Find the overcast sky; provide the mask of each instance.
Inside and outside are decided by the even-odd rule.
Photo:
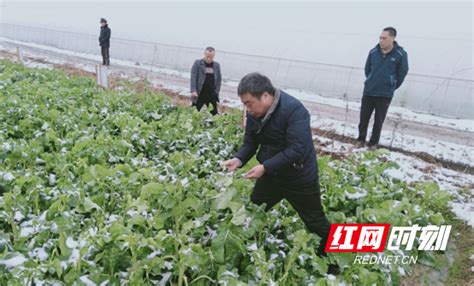
[[[380,31],[386,26],[394,26],[399,32],[398,41],[408,52],[411,72],[416,73],[459,77],[472,79],[473,52],[473,5],[471,1],[459,2],[435,2],[431,1],[415,2],[403,1],[399,2],[389,1],[365,2],[357,1],[335,2],[259,2],[188,2],[154,2],[66,1],[56,2],[34,1],[3,1],[0,5],[2,22],[97,34],[101,16],[108,19],[114,37],[138,39],[170,44],[176,44],[196,47],[215,46],[218,51],[223,50],[354,66],[363,66],[368,52],[377,42]]]

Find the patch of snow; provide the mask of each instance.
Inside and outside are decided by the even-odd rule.
[[[453,211],[456,215],[458,217],[466,221],[468,225],[469,225],[474,228],[474,202],[472,201],[471,201],[467,203],[465,202],[452,202],[450,203]]]
[[[29,256],[33,258],[37,258],[38,260],[42,261],[46,260],[49,256],[48,254],[43,247],[38,247],[40,248],[36,248],[29,252]]]
[[[52,173],[50,174],[49,175],[49,183],[52,187],[53,186],[56,184],[56,175]]]
[[[151,259],[155,257],[156,257],[156,256],[161,254],[161,252],[162,251],[158,250],[156,251],[155,251],[147,255],[147,259]]]
[[[227,270],[223,272],[222,271],[221,276],[228,276],[236,278],[238,277],[238,275],[230,271]]]
[[[20,233],[20,237],[27,237],[35,232],[35,231],[34,227],[23,227],[22,229],[21,227]]]
[[[97,284],[88,278],[88,275],[84,275],[80,277],[81,282],[85,284],[87,286],[96,286]]]
[[[15,256],[12,257],[7,259],[1,259],[0,261],[0,265],[4,265],[7,268],[13,268],[21,265],[28,260],[22,254],[16,253],[15,252]]]
[[[3,173],[3,180],[7,181],[11,181],[15,179],[14,175],[9,172],[5,172],[7,173]]]
[[[56,233],[58,232],[58,225],[54,222],[52,223],[50,228],[51,232]]]
[[[422,113],[415,112],[407,108],[396,106],[390,106],[390,110],[387,116],[397,118],[403,118],[403,120],[411,121],[420,123],[430,125],[471,132],[474,132],[474,120],[446,118]],[[301,100],[337,107],[344,109],[348,108],[349,110],[360,111],[360,102],[348,101],[342,99],[331,97],[327,97],[309,92],[296,89],[285,89],[284,91]]]
[[[397,270],[398,270],[398,271],[401,276],[405,276],[406,274],[404,268],[399,266]]]
[[[400,181],[406,181],[407,174],[399,169],[392,168],[384,171],[385,174],[391,177]]]
[[[390,130],[382,130],[380,142],[381,145],[390,146],[413,152],[428,152],[434,157],[464,164],[474,166],[474,147],[453,143],[408,135],[403,135],[398,133],[394,133]],[[336,120],[324,118],[320,118],[317,116],[311,116],[311,127],[318,128],[324,130],[331,130],[338,134],[355,138],[358,132],[358,128],[356,124],[351,124]]]
[[[14,220],[18,222],[23,220],[25,217],[20,211],[16,211],[14,216]]]
[[[345,195],[347,199],[353,200],[357,200],[361,198],[363,198],[367,196],[367,191],[363,190],[359,190],[358,192],[352,193],[351,193],[346,190],[345,191]]]
[[[76,249],[73,249],[71,254],[68,260],[69,263],[75,263],[79,260],[80,256],[80,254],[79,249],[75,248]]]
[[[170,278],[172,274],[171,272],[167,272],[163,274],[162,273],[162,278],[159,282],[158,284],[159,286],[163,286],[167,285],[167,283]]]
[[[250,251],[255,251],[259,248],[258,247],[256,243],[254,243],[252,244],[246,248]]]
[[[78,245],[77,241],[75,240],[71,237],[67,237],[66,242],[66,246],[71,249],[73,249],[77,247]]]

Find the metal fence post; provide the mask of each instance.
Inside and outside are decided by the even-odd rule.
[[[96,65],[96,74],[97,84],[107,89],[109,87],[108,84],[109,84],[108,79],[108,70],[105,66],[101,65]]]
[[[180,54],[181,54],[182,47],[179,47],[175,63],[175,68],[179,70],[178,63]]]
[[[274,80],[277,81],[277,77],[279,73],[279,70],[281,58],[278,58],[277,63],[276,70],[275,68]]]
[[[353,68],[350,68],[350,70],[347,82],[346,83],[346,88],[344,94],[343,92],[343,96],[344,102],[346,103],[345,114],[344,125],[343,132],[344,137],[347,124],[347,121],[349,109],[349,105],[347,95],[351,78],[353,70]]]
[[[20,64],[24,64],[23,50],[18,46],[17,47],[17,55],[18,61]]]
[[[242,112],[242,128],[245,129],[246,125],[246,118],[247,120],[246,113],[246,106],[244,105]]]
[[[450,84],[451,84],[451,78],[449,78],[447,83],[446,88],[444,92],[443,97],[441,100],[440,108],[438,112],[440,114],[442,114],[442,109],[444,106],[444,104],[443,104],[445,100],[447,92],[448,92]]]

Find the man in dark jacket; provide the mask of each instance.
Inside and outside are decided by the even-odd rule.
[[[397,33],[394,27],[388,27],[382,30],[380,37],[379,44],[370,51],[365,66],[365,73],[366,77],[361,106],[358,141],[360,146],[364,146],[366,138],[369,121],[374,109],[375,113],[374,123],[371,138],[368,144],[369,148],[374,148],[379,143],[382,127],[384,121],[395,90],[399,88],[403,82],[408,72],[408,59],[407,54],[404,50],[395,40]]]
[[[191,77],[190,86],[193,106],[196,106],[199,112],[204,105],[209,106],[210,103],[213,107],[211,114],[216,115],[218,112],[217,107],[217,103],[219,100],[219,95],[222,79],[220,66],[218,62],[214,61],[215,53],[215,49],[212,47],[207,47],[204,53],[204,57],[195,61],[191,70]]]
[[[266,76],[256,73],[251,73],[242,78],[238,87],[238,94],[248,111],[243,145],[233,158],[222,163],[228,170],[232,171],[245,165],[258,151],[257,158],[260,164],[254,167],[246,174],[246,178],[257,179],[251,197],[251,201],[259,205],[266,203],[266,210],[268,210],[284,198],[294,207],[309,230],[319,235],[323,239],[317,253],[324,255],[324,249],[330,229],[330,224],[326,217],[321,204],[318,169],[310,124],[310,114],[300,101],[280,90],[274,88]]]
[[[101,26],[101,29],[99,39],[99,44],[101,47],[101,52],[103,60],[103,65],[105,65],[109,66],[110,62],[109,53],[110,44],[111,30],[108,26],[106,19],[102,18],[101,18],[100,22]]]

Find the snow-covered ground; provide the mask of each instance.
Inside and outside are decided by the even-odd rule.
[[[445,118],[422,113],[414,112],[407,108],[395,106],[391,106],[389,116],[398,117],[411,121],[459,130],[474,132],[474,120]],[[332,97],[328,97],[296,89],[285,89],[285,91],[301,100],[339,107],[358,111],[360,108],[360,102],[348,101]],[[38,44],[13,40],[6,38],[0,37],[0,41],[37,48],[53,52],[97,61],[101,61],[101,56],[97,55],[76,52]],[[190,73],[167,68],[147,65],[140,65],[140,68],[152,72],[157,72],[163,74],[190,79]],[[136,63],[129,61],[114,59],[114,64],[130,67],[137,67]],[[238,81],[232,79],[224,78],[223,84],[234,87],[238,86]],[[182,90],[184,88],[177,86],[170,86],[170,89]],[[89,71],[94,72],[96,68],[90,67],[84,67],[84,69]],[[184,89],[183,93],[188,95],[188,89]]]
[[[397,169],[388,169],[385,171],[388,175],[408,183],[420,181],[437,183],[441,190],[445,190],[453,196],[453,200],[451,203],[452,210],[458,217],[466,221],[470,226],[474,227],[474,176],[455,171],[427,163],[423,161],[397,152],[390,152],[387,156],[388,160],[396,162],[400,167]],[[467,188],[466,192],[461,193],[458,191]]]
[[[407,183],[422,182],[435,182],[441,189],[450,193],[453,198],[451,205],[452,209],[456,216],[466,221],[470,226],[474,227],[474,175],[464,173],[441,167],[435,164],[428,163],[420,159],[397,152],[390,151],[385,154],[386,159],[397,163],[400,168],[388,168],[384,173],[394,178]],[[345,155],[353,153],[363,152],[367,148],[357,148],[352,144],[341,142],[323,136],[315,135],[313,137],[318,143],[316,144],[318,149],[325,152]]]
[[[454,199],[452,207],[456,215],[474,227],[474,176],[469,174],[444,168],[398,152],[388,152],[387,159],[397,162],[400,168],[386,170],[387,174],[393,177],[408,182],[421,181],[436,182],[443,189],[451,193]],[[426,152],[434,157],[474,166],[474,148],[467,141],[465,145],[413,136],[388,130],[383,130],[380,144],[414,152]],[[36,53],[29,51],[23,54],[28,57],[24,64],[31,67],[52,68],[56,64],[69,64],[78,69],[90,72],[95,72],[95,64],[102,60],[98,55],[79,53],[31,43],[13,41],[8,39],[0,38],[0,50],[16,52],[12,45],[2,45],[1,41],[43,50],[48,52],[91,60],[96,63],[84,62],[72,62],[66,58],[48,57],[45,53]],[[443,118],[425,114],[416,113],[402,107],[391,107],[391,116],[398,116],[401,120],[412,121],[462,131],[468,133],[471,141],[474,137],[474,121]],[[312,126],[321,130],[331,131],[341,135],[353,137],[357,136],[357,126],[337,120],[325,118],[314,115],[312,119]],[[285,90],[300,100],[339,107],[343,110],[347,108],[353,110],[359,110],[359,103],[330,98],[298,90],[289,89]],[[190,73],[160,67],[143,65],[132,62],[114,59],[114,68],[138,68],[147,73],[155,73],[183,79],[190,79]],[[317,147],[323,151],[332,153],[345,154],[353,152],[362,152],[365,148],[357,148],[353,145],[316,135],[316,139],[324,144]],[[150,77],[148,80],[154,85],[186,96],[190,96],[187,80],[182,85],[182,81],[171,82]],[[243,108],[237,96],[221,98],[221,104],[234,108]],[[232,79],[224,78],[224,86],[235,89],[238,83]],[[136,80],[141,79],[139,75],[120,74],[125,77]],[[47,61],[40,61],[30,60],[34,58],[44,59],[46,55]],[[458,190],[464,190],[461,194]]]
[[[472,166],[474,163],[474,147],[441,141],[437,141],[425,138],[408,135],[397,132],[395,133],[390,130],[382,130],[380,141],[380,145],[388,146],[414,152],[424,152],[438,158],[442,158],[451,161],[461,163]],[[312,116],[312,126],[324,130],[330,130],[342,135],[349,136],[354,138],[357,137],[358,131],[357,125],[320,117]]]
[[[414,112],[407,108],[395,106],[390,106],[390,116],[395,117],[399,117],[400,119],[417,122],[429,125],[444,127],[452,129],[474,132],[474,120],[444,118],[432,115]],[[311,101],[323,104],[359,111],[360,109],[360,102],[346,101],[341,99],[321,96],[322,95],[312,94],[301,90],[293,89],[286,89],[290,94],[302,100]]]
[[[399,148],[414,152],[426,152],[438,158],[474,166],[474,146],[467,144],[474,140],[474,121],[470,120],[453,119],[443,118],[425,114],[416,113],[405,108],[397,107],[392,107],[388,116],[399,117],[399,121],[414,121],[430,125],[439,126],[466,132],[469,137],[465,145],[413,136],[388,130],[383,130],[380,144],[387,146]],[[294,89],[287,89],[286,91],[301,100],[334,106],[346,109],[358,110],[359,103],[330,98]],[[357,137],[357,125],[326,118],[322,118],[315,115],[311,121],[314,127],[326,130],[331,130],[339,134],[353,137]],[[141,65],[128,61],[114,59],[114,64],[120,66],[138,68],[142,69],[148,73],[157,73],[175,77],[189,79],[190,73],[155,66]],[[15,44],[19,44],[52,52],[97,61],[101,60],[99,55],[80,53],[32,43],[28,43],[0,38],[0,42],[4,41]],[[186,96],[190,96],[188,84],[163,82],[150,79],[151,82],[161,87]],[[222,103],[231,107],[242,108],[238,98],[232,97],[223,97]],[[73,63],[76,68],[90,72],[95,72],[95,65],[83,63]],[[224,79],[224,85],[235,87],[238,83],[230,79]],[[30,61],[27,65],[35,67],[47,66],[47,64]],[[51,63],[60,64],[68,63],[66,60],[52,60]],[[0,45],[1,49],[17,52],[11,47]],[[36,56],[32,54],[24,53],[28,56]]]

